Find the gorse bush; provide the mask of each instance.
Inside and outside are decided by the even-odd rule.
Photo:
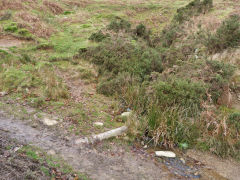
[[[218,98],[220,97],[224,90],[224,87],[228,86],[228,84],[236,69],[236,67],[230,64],[227,64],[219,61],[215,61],[211,60],[213,61],[206,61],[206,64],[209,68],[208,73],[204,75],[209,78],[207,79],[206,83],[210,84],[209,85],[209,93],[211,94],[213,102],[216,103],[217,103]]]
[[[206,89],[202,83],[191,82],[190,80],[186,80],[180,79],[171,78],[171,80],[165,82],[160,80],[161,81],[154,82],[152,86],[154,90],[154,96],[152,100],[153,101],[157,101],[158,106],[163,108],[170,107],[176,105],[178,105],[182,107],[182,108],[186,108],[186,111],[193,111],[192,115],[193,114],[195,113],[194,108],[200,109],[200,102],[206,98],[205,92],[206,94]]]
[[[168,26],[164,28],[160,37],[159,40],[155,40],[158,42],[160,41],[163,47],[169,47],[173,44],[180,34],[182,34],[182,28],[181,26],[183,22],[188,20],[192,17],[200,14],[210,10],[212,8],[213,4],[212,0],[202,0],[204,1],[198,0],[194,0],[190,2],[190,3],[183,7],[178,9],[177,12],[173,18],[171,22]]]
[[[186,20],[187,20],[193,16],[197,15],[201,13],[203,13],[209,10],[213,5],[213,1],[211,0],[202,0],[204,1],[198,0],[194,0],[184,7],[178,9],[176,14],[173,19],[173,21],[178,22],[176,23],[181,23]]]
[[[149,40],[150,38],[150,34],[151,34],[150,30],[146,30],[148,29],[144,26],[146,25],[140,24],[138,26],[137,24],[135,31],[134,29],[134,34],[135,32],[136,36],[141,37],[144,39]]]
[[[89,40],[96,41],[96,42],[100,42],[109,37],[111,36],[108,34],[104,34],[101,30],[97,32],[92,34],[89,38]]]
[[[107,29],[112,30],[116,32],[119,32],[121,30],[125,30],[123,31],[130,32],[131,30],[131,24],[127,21],[119,17],[115,17],[110,23],[107,27]]]
[[[162,44],[163,47],[170,47],[173,43],[178,37],[181,32],[180,28],[181,29],[178,25],[171,25],[163,29],[162,34],[160,40]]]
[[[99,73],[102,74],[105,72],[110,72],[116,75],[121,72],[128,72],[135,76],[138,76],[143,79],[147,75],[149,75],[152,71],[161,72],[163,68],[162,67],[161,60],[159,55],[157,51],[149,47],[143,45],[143,46],[137,44],[133,44],[131,41],[119,39],[111,40],[103,42],[99,46],[91,48],[85,53],[83,55],[88,57],[93,63],[99,65]]]
[[[211,53],[213,53],[221,51],[228,48],[235,47],[240,45],[240,16],[236,15],[232,15],[227,19],[222,22],[221,26],[217,29],[216,33],[205,33],[204,38],[204,43],[205,45]]]
[[[219,61],[211,60],[210,60],[206,62],[207,64],[211,69],[213,73],[217,73],[221,75],[223,79],[229,80],[233,75],[236,68],[235,66],[230,64]]]

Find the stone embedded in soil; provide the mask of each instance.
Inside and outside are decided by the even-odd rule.
[[[121,115],[121,117],[129,117],[131,114],[131,112],[123,112]]]
[[[2,97],[8,94],[6,93],[8,92],[2,91],[4,92],[0,92],[0,97]]]
[[[51,149],[52,150],[50,150],[46,153],[49,155],[55,155],[57,153],[55,151]]]
[[[103,126],[103,123],[101,122],[95,122],[94,125],[97,126]]]
[[[58,122],[56,120],[50,119],[46,117],[42,120],[44,124],[48,126],[52,126],[58,124]]]
[[[155,151],[156,156],[163,157],[175,158],[176,156],[177,155],[173,152],[169,151]]]

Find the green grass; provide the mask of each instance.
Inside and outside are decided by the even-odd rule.
[[[52,156],[48,155],[42,150],[38,148],[31,146],[23,146],[18,152],[25,154],[29,157],[28,158],[38,161],[41,166],[40,170],[46,175],[48,176],[52,176],[51,173],[52,175],[51,169],[54,168],[58,169],[59,170],[63,173],[68,174],[76,174],[78,178],[85,180],[89,179],[88,178],[87,176],[79,172],[74,171],[72,167],[65,163],[63,159],[62,159],[57,156]],[[54,179],[54,174],[53,177]]]
[[[106,1],[87,1],[85,6],[75,7],[69,6],[59,1],[54,2],[63,8],[62,14],[55,15],[48,7],[44,13],[37,8],[42,5],[42,1],[38,1],[33,9],[26,3],[28,13],[38,16],[40,22],[53,29],[51,36],[46,38],[30,33],[29,27],[20,27],[21,23],[25,24],[29,23],[13,17],[19,11],[13,10],[11,18],[0,22],[3,35],[12,35],[19,38],[31,39],[25,46],[12,48],[8,51],[0,51],[1,62],[0,77],[0,90],[9,92],[11,98],[18,97],[20,103],[26,102],[31,106],[58,114],[65,120],[72,123],[68,128],[74,133],[88,134],[92,132],[99,133],[106,129],[120,126],[122,123],[117,122],[114,117],[119,115],[119,104],[112,99],[116,98],[123,103],[122,111],[130,107],[138,116],[134,122],[137,133],[136,137],[147,135],[154,140],[155,144],[171,147],[186,143],[191,147],[195,147],[211,151],[222,156],[229,154],[233,156],[233,152],[238,146],[236,142],[237,137],[233,135],[239,132],[236,125],[239,116],[235,113],[225,115],[229,116],[228,125],[232,137],[225,137],[220,134],[211,134],[218,128],[212,125],[209,130],[200,115],[205,112],[204,103],[214,108],[211,113],[220,115],[215,118],[218,125],[221,126],[224,113],[218,109],[216,102],[221,95],[223,86],[230,84],[235,68],[229,64],[216,61],[207,61],[209,48],[202,43],[191,26],[193,18],[205,19],[214,17],[223,20],[235,9],[234,2],[229,2],[228,8],[224,6],[225,1],[220,0],[214,1],[215,7],[204,12],[199,10],[199,6],[192,6],[188,5],[191,0],[180,0],[174,1],[164,0],[160,3],[153,0],[124,2],[118,0],[113,3]],[[84,98],[83,102],[76,102],[70,98],[70,90],[61,74],[68,76],[67,82],[80,83],[76,80],[81,80],[81,87],[86,88],[83,94]],[[224,38],[226,34],[230,35],[234,33],[223,33],[224,27],[217,31],[220,40],[229,42],[229,38]],[[93,122],[100,120],[104,122],[104,128],[100,129],[92,126]],[[88,39],[94,32],[97,38],[101,29],[100,40],[94,41]],[[86,92],[93,86],[99,94],[90,95]],[[111,22],[117,29],[107,26]],[[119,22],[115,22],[116,16],[120,18]],[[108,38],[102,38],[106,33]],[[130,29],[128,23],[132,24]]]

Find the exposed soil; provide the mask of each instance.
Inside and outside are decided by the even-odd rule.
[[[12,118],[7,118],[3,112],[0,112],[0,127],[1,137],[7,137],[3,139],[8,142],[8,139],[15,139],[22,144],[30,144],[40,148],[46,151],[53,151],[60,156],[70,165],[76,170],[88,174],[91,179],[131,179],[151,179],[155,180],[160,179],[209,179],[237,179],[240,175],[240,168],[239,164],[233,161],[226,160],[222,160],[211,155],[201,154],[197,152],[193,151],[183,156],[186,162],[182,162],[181,158],[170,159],[168,158],[156,158],[153,153],[136,146],[131,146],[127,148],[111,141],[96,143],[98,144],[80,146],[74,143],[78,137],[74,136],[70,137],[67,139],[60,136],[54,131],[48,129],[48,127],[41,127],[37,129],[30,126],[28,120],[23,121]],[[31,165],[27,160],[26,164]]]
[[[50,167],[47,162],[43,159],[39,160],[39,159],[33,157],[29,157],[27,153],[25,151],[21,151],[22,148],[25,144],[17,142],[17,141],[10,138],[7,132],[0,129],[0,179],[8,180],[19,179],[50,179],[51,176],[54,176],[58,179],[72,179],[77,175],[73,174],[73,175],[61,172],[59,169]],[[35,152],[33,151],[28,151],[28,153]]]
[[[197,151],[193,150],[189,150],[187,153],[187,155],[195,159],[197,159],[201,162],[206,165],[206,169],[215,169],[218,173],[219,175],[218,175],[214,174],[217,179],[221,179],[220,176],[225,177],[232,180],[239,180],[240,174],[240,164],[230,159],[221,159],[215,156],[208,153],[204,153]],[[203,173],[207,173],[206,171],[204,172],[203,170]]]
[[[53,150],[58,154],[77,170],[81,172],[87,173],[92,179],[98,179],[102,180],[113,179],[169,179],[177,179],[175,178],[169,178],[173,175],[165,168],[163,164],[159,163],[154,163],[154,160],[152,160],[143,156],[139,156],[132,152],[127,152],[121,147],[115,146],[105,151],[99,146],[86,146],[80,147],[74,144],[74,138],[67,141],[60,138],[53,133],[45,129],[38,130],[27,125],[26,124],[27,122],[12,119],[8,119],[4,117],[3,113],[0,113],[0,126],[2,131],[7,132],[7,135],[11,138],[17,139],[19,142],[24,143],[30,144],[41,148],[46,151]]]
[[[6,50],[11,47],[18,46],[20,46],[23,42],[24,41],[15,38],[11,36],[0,36],[0,49],[2,49]]]

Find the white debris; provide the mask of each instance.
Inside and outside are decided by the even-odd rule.
[[[15,147],[13,151],[16,152],[20,149],[22,148],[20,147]]]
[[[123,112],[121,115],[121,117],[129,117],[131,114],[131,112]]]
[[[163,157],[175,158],[176,156],[177,155],[173,152],[169,151],[155,151],[156,156]]]
[[[125,126],[124,126],[117,128],[103,133],[96,135],[94,135],[88,138],[87,137],[79,139],[78,139],[74,142],[77,144],[82,144],[87,143],[87,144],[96,142],[97,141],[101,141],[105,139],[110,139],[108,138],[115,137],[121,135],[125,132],[127,131],[127,127]]]
[[[101,122],[95,122],[94,125],[97,126],[103,126],[103,123]]]
[[[50,119],[46,117],[42,120],[45,125],[50,126],[56,125],[58,122],[58,121],[51,119]]]

